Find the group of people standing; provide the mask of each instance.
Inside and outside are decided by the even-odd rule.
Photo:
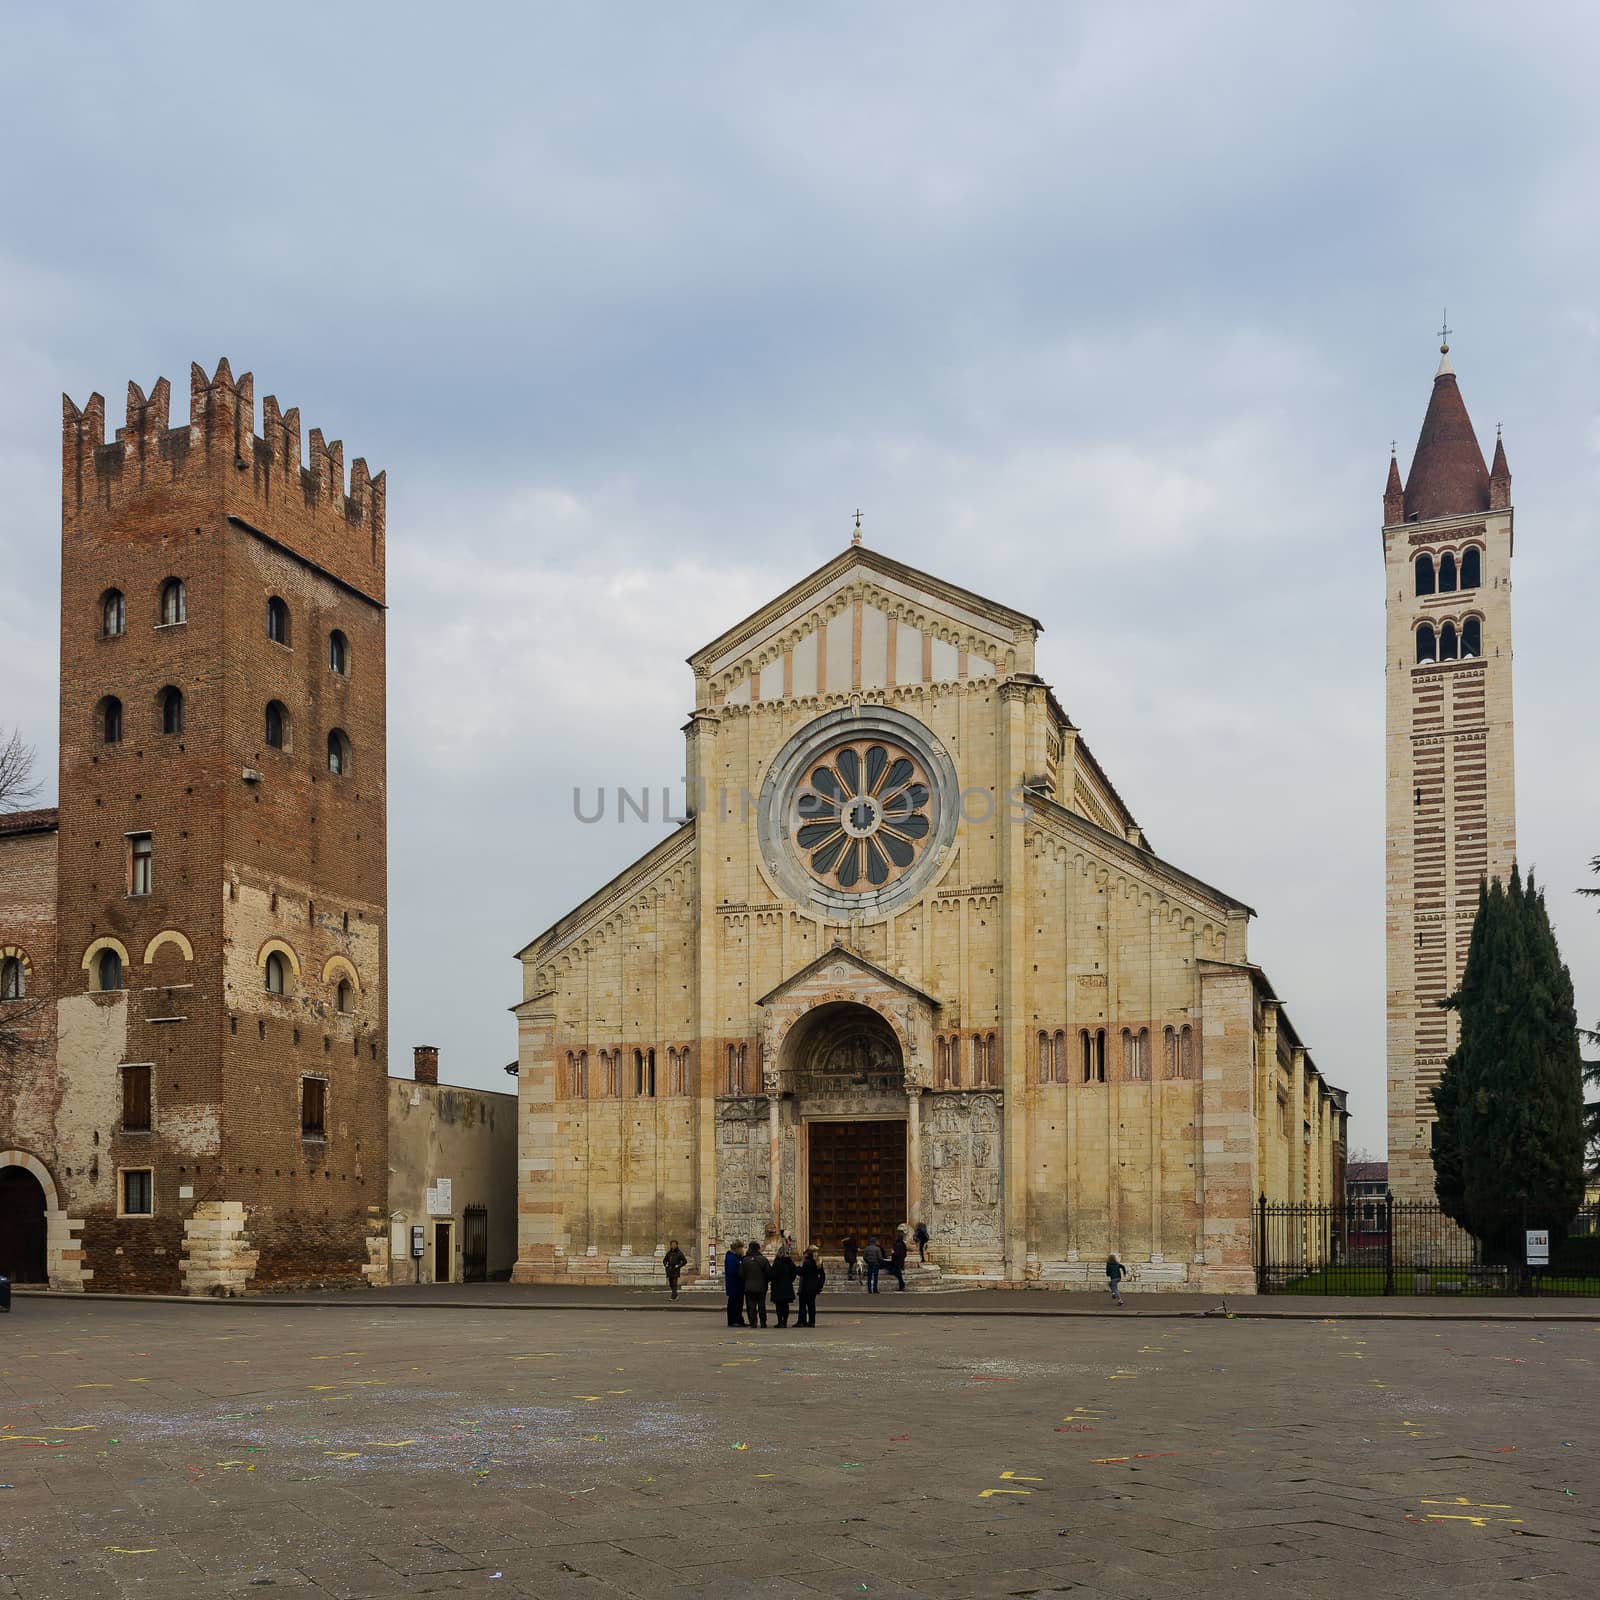
[[[897,1282],[900,1291],[906,1289],[904,1271],[909,1252],[903,1228],[899,1228],[888,1252],[884,1252],[877,1235],[869,1235],[864,1249],[860,1247],[857,1233],[847,1234],[841,1242],[841,1249],[846,1265],[848,1278],[853,1282],[857,1277],[858,1263],[869,1293],[879,1293],[879,1276],[885,1266]],[[914,1231],[920,1262],[925,1263],[930,1233],[925,1223],[917,1222]]]
[[[770,1294],[778,1328],[788,1326],[791,1307],[798,1304],[797,1327],[816,1327],[816,1302],[827,1278],[816,1246],[808,1246],[797,1261],[792,1238],[780,1236],[769,1259],[758,1240],[752,1240],[746,1245],[730,1241],[723,1263],[728,1326],[768,1326],[767,1298]]]

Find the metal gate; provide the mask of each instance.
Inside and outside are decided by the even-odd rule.
[[[488,1238],[487,1209],[481,1206],[468,1206],[464,1213],[463,1258],[463,1276],[465,1282],[485,1282],[488,1276]]]

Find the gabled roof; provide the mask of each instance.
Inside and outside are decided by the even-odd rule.
[[[50,807],[4,813],[0,813],[0,836],[46,833],[59,831],[59,808]]]
[[[686,658],[695,668],[724,656],[757,635],[770,621],[804,600],[826,592],[854,567],[862,567],[899,582],[912,584],[931,595],[984,616],[997,625],[1014,633],[1022,631],[1042,632],[1042,624],[1034,618],[981,595],[893,559],[863,545],[852,545]]]
[[[824,964],[842,960],[914,998],[924,1002],[937,1010],[942,1003],[931,995],[891,973],[845,946],[837,945],[823,952],[767,993],[757,999],[756,1004],[763,1006],[780,997],[808,979]]]

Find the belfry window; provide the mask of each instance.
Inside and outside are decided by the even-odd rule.
[[[1419,596],[1432,595],[1436,588],[1434,563],[1431,555],[1424,553],[1415,558],[1415,593]]]
[[[1455,555],[1449,551],[1440,556],[1438,574],[1438,591],[1442,593],[1455,591],[1457,587],[1457,572]]]
[[[1437,646],[1434,627],[1430,624],[1424,623],[1416,630],[1416,663],[1421,664],[1433,664],[1437,659]]]
[[[101,602],[102,637],[118,637],[124,634],[126,625],[126,614],[125,597],[120,590],[114,588],[106,591]]]
[[[1444,661],[1458,659],[1458,639],[1455,624],[1446,622],[1441,629],[1439,636],[1439,661]]]
[[[1462,551],[1460,560],[1459,579],[1461,589],[1477,588],[1481,583],[1481,552],[1477,546],[1469,546]]]
[[[184,698],[182,692],[174,686],[169,686],[161,692],[162,731],[164,735],[181,735],[184,731]]]
[[[1480,618],[1468,617],[1462,624],[1460,648],[1461,659],[1473,659],[1481,656],[1482,650]]]
[[[160,600],[159,617],[161,626],[171,626],[186,621],[186,588],[183,580],[175,577],[167,579],[162,587]]]

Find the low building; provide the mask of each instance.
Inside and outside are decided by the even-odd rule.
[[[508,1278],[516,1259],[516,1094],[439,1084],[437,1047],[416,1046],[413,1078],[388,1078],[390,1281],[395,1284],[473,1281]]]

